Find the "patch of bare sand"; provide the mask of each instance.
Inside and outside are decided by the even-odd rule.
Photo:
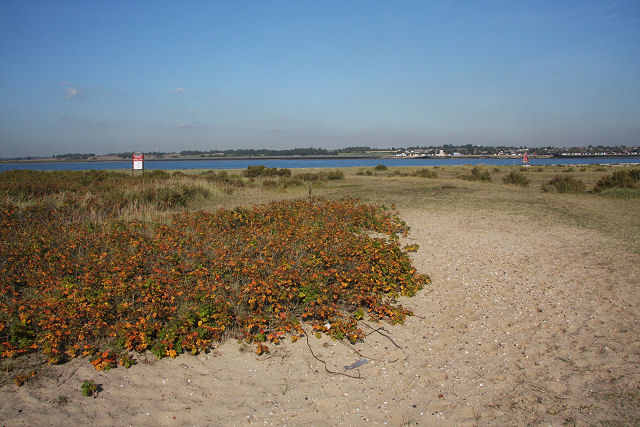
[[[372,361],[359,368],[360,380],[331,374],[311,355],[305,340],[274,347],[270,355],[259,357],[230,341],[209,354],[160,360],[142,358],[135,367],[97,373],[85,359],[50,368],[46,375],[20,388],[9,384],[0,389],[0,415],[5,425],[77,424],[114,425],[166,425],[170,424],[223,425],[267,424],[271,425],[402,424],[436,425],[441,424],[475,425],[558,424],[590,425],[608,422],[631,424],[640,422],[640,328],[640,257],[616,248],[615,242],[597,233],[576,228],[539,226],[519,217],[476,214],[434,214],[419,210],[406,210],[400,213],[413,229],[408,242],[421,244],[413,258],[419,270],[430,275],[434,283],[415,297],[402,301],[417,314],[401,326],[380,325],[393,341],[373,332],[356,349]],[[331,371],[345,372],[343,367],[362,358],[341,342],[311,337],[310,345]],[[81,397],[80,385],[84,379],[94,379],[103,389],[96,399]]]

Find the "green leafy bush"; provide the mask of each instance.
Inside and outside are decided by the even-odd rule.
[[[86,397],[97,396],[98,391],[99,387],[93,380],[84,380],[81,386],[82,394],[82,395]]]

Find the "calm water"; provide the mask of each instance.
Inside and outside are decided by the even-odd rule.
[[[268,167],[287,168],[326,168],[349,167],[371,167],[381,164],[388,166],[431,166],[474,165],[521,165],[521,159],[471,159],[467,158],[431,159],[357,159],[350,158],[340,159],[300,159],[262,159],[240,160],[207,160],[145,161],[145,169],[149,170],[156,169],[174,170],[189,169],[245,169],[251,165],[264,165]],[[120,161],[116,162],[80,162],[22,163],[0,163],[0,171],[19,169],[46,170],[131,169],[131,161]],[[530,165],[570,165],[640,163],[640,156],[633,157],[607,158],[583,158],[567,159],[561,158],[539,159],[531,159]]]

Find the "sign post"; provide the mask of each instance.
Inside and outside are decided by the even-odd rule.
[[[139,152],[135,152],[133,153],[132,162],[132,174],[133,176],[135,170],[142,170],[143,176],[144,174],[144,157],[143,153]]]

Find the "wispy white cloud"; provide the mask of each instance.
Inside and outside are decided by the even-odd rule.
[[[179,94],[184,92],[184,89],[179,87],[171,91],[168,93],[175,94]]]
[[[72,99],[74,98],[80,93],[78,89],[72,87],[68,87],[64,89],[65,94],[65,98],[68,99]]]
[[[60,81],[59,84],[63,86],[67,86],[64,90],[64,95],[66,99],[72,99],[79,95],[80,94],[80,90],[76,88],[71,86],[71,82],[69,81]]]

